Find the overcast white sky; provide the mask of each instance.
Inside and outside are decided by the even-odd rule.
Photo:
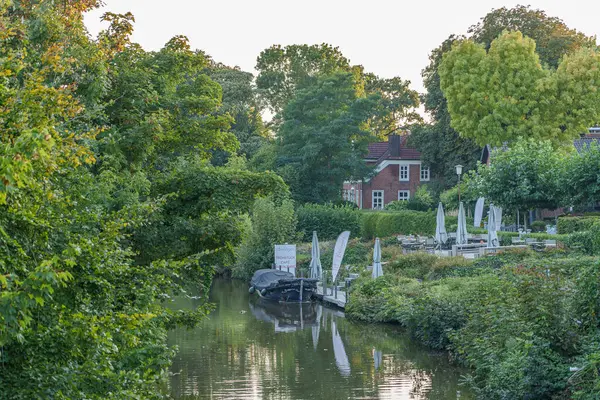
[[[91,34],[95,36],[102,27],[100,16],[107,11],[122,13],[131,11],[136,18],[134,40],[148,50],[158,50],[174,35],[183,34],[190,39],[192,47],[204,50],[217,61],[253,72],[257,56],[264,49],[274,44],[313,44],[326,42],[339,47],[352,63],[364,65],[366,70],[384,77],[399,76],[412,82],[413,89],[423,92],[420,72],[428,63],[428,53],[450,35],[463,33],[493,8],[512,7],[520,3],[545,10],[550,15],[563,19],[568,26],[589,35],[600,36],[600,0],[526,0],[519,2],[496,0],[414,0],[410,1],[372,0],[367,1],[337,0],[305,0],[301,1],[267,0],[105,0],[106,6],[87,15],[86,22]]]

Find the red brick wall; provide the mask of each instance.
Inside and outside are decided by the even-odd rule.
[[[413,197],[420,183],[420,168],[419,164],[411,164],[409,168],[409,181],[399,181],[399,165],[388,165],[369,181],[363,184],[363,209],[372,209],[372,190],[384,190],[384,205],[392,201],[398,200],[398,190],[409,190]]]

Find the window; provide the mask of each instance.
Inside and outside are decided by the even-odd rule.
[[[400,165],[400,169],[399,180],[402,181],[409,181],[409,165]]]
[[[399,190],[398,193],[398,200],[402,200],[406,201],[410,199],[410,191],[406,190]]]
[[[372,193],[372,209],[383,209],[384,201],[384,191],[382,190],[373,190]]]
[[[420,180],[423,181],[429,181],[430,179],[430,168],[421,166],[420,173]]]

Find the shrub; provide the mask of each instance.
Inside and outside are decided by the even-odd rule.
[[[596,255],[600,254],[600,222],[592,225],[587,231],[581,232],[575,232],[567,236],[565,243],[569,248],[579,250],[588,255]]]
[[[256,270],[263,268],[270,268],[274,260],[274,245],[296,241],[296,221],[292,200],[283,200],[279,205],[274,202],[272,198],[260,198],[255,201],[252,211],[250,231],[243,240],[238,251],[236,264],[233,270],[233,276],[237,278],[249,279]]]
[[[585,216],[583,217],[559,217],[557,225],[557,232],[561,234],[568,234],[576,232],[586,231],[590,229],[593,224],[600,221],[600,217],[592,216]]]
[[[405,200],[395,200],[397,201],[392,201],[389,203],[385,205],[385,210],[388,211],[399,211],[408,209],[408,202]]]
[[[302,235],[302,241],[312,241],[312,232],[316,230],[320,240],[327,240],[336,239],[341,232],[348,230],[354,238],[359,236],[361,230],[360,219],[361,215],[359,211],[354,207],[342,205],[343,206],[323,205],[307,204],[297,208],[297,229]]]

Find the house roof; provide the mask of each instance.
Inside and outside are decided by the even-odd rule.
[[[419,160],[422,154],[414,148],[408,146],[407,142],[408,136],[405,135],[401,137],[400,143],[399,156],[392,156],[390,147],[393,143],[389,142],[378,142],[369,144],[368,149],[368,153],[365,158],[368,160],[376,160],[378,163],[385,160],[398,160],[402,159],[407,160]]]

